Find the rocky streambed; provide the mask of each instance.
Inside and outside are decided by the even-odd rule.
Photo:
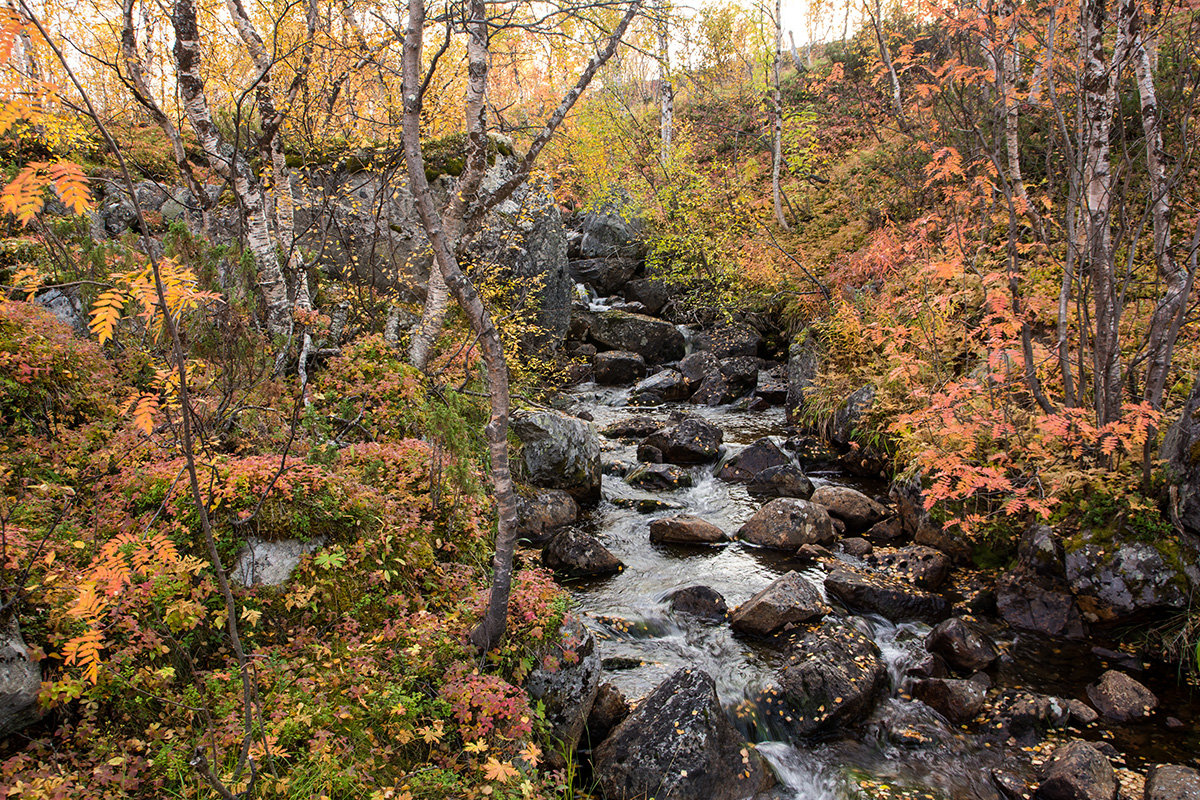
[[[835,449],[790,428],[781,407],[789,377],[786,368],[751,355],[746,330],[654,338],[663,321],[600,302],[574,346],[592,358],[592,377],[569,392],[563,410],[526,412],[518,421],[527,469],[542,489],[522,503],[522,529],[575,598],[576,636],[595,686],[575,675],[570,710],[579,720],[556,729],[580,751],[584,786],[607,798],[834,798],[871,797],[1020,798],[1200,798],[1200,707],[1167,666],[1144,661],[1085,631],[1092,612],[1070,589],[1067,555],[1050,529],[1033,527],[1024,537],[1016,565],[999,576],[974,569],[953,542],[939,539],[911,487],[888,486]]]

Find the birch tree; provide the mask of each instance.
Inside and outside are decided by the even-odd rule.
[[[772,58],[772,183],[773,207],[777,223],[785,230],[789,227],[783,212],[780,184],[783,158],[782,143],[783,112],[780,82],[780,65],[783,55],[781,0],[776,0],[774,11],[774,52]]]
[[[464,99],[467,146],[466,165],[456,190],[446,205],[439,204],[425,175],[420,124],[423,90],[429,83],[422,79],[422,42],[426,16],[424,0],[410,0],[402,54],[402,139],[410,185],[420,219],[432,248],[435,266],[449,294],[463,310],[478,341],[483,362],[490,417],[485,430],[498,518],[490,598],[484,616],[470,638],[484,652],[497,645],[505,633],[516,540],[516,499],[510,470],[507,437],[510,406],[509,374],[501,339],[491,314],[460,264],[463,233],[474,229],[488,210],[508,198],[528,177],[536,159],[603,64],[611,58],[641,6],[641,0],[631,0],[623,16],[536,135],[511,176],[490,191],[482,191],[483,176],[487,168],[488,131],[485,102],[489,67],[489,8],[487,0],[469,0],[467,28],[468,77]]]

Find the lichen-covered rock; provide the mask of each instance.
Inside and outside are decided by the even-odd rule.
[[[552,537],[542,552],[543,565],[559,574],[569,577],[589,577],[606,575],[620,571],[624,564],[596,538],[580,531],[569,528]]]
[[[672,297],[671,287],[663,281],[652,278],[630,280],[625,283],[623,291],[626,300],[641,303],[645,309],[645,313],[652,316],[658,315],[668,303]]]
[[[831,516],[840,519],[846,524],[847,532],[853,534],[864,532],[886,517],[887,509],[861,492],[848,487],[826,484],[817,488],[810,499],[814,502],[826,508]]]
[[[867,564],[890,575],[906,581],[919,588],[930,590],[937,590],[944,584],[949,575],[950,565],[948,557],[940,551],[921,545],[911,545],[899,548],[878,548],[865,558]]]
[[[1018,563],[1030,572],[1052,579],[1060,580],[1065,578],[1064,551],[1062,544],[1050,526],[1046,525],[1033,525],[1023,535],[1018,545]]]
[[[682,333],[672,324],[649,316],[613,310],[596,313],[590,335],[598,342],[611,348],[636,352],[643,356],[648,364],[659,364],[679,360],[684,356],[686,345]]]
[[[1153,767],[1148,771],[1143,800],[1200,800],[1200,771],[1179,765],[1161,764]]]
[[[601,663],[593,635],[576,619],[569,616],[561,628],[561,641],[555,645],[550,667],[544,658],[542,664],[531,672],[526,682],[526,690],[532,699],[542,702],[551,736],[559,742],[565,752],[573,751],[579,744],[599,689]]]
[[[786,416],[789,422],[798,422],[806,397],[811,391],[820,370],[820,351],[815,339],[810,332],[806,332],[790,345],[787,367],[787,385],[785,405]]]
[[[519,495],[517,509],[517,531],[520,538],[535,544],[541,544],[556,531],[575,522],[578,518],[579,510],[578,505],[570,494],[561,490],[540,490],[527,497]]]
[[[304,556],[314,553],[326,543],[321,536],[310,540],[296,539],[266,540],[256,536],[249,536],[243,549],[239,552],[230,576],[233,581],[243,586],[279,586],[287,581]]]
[[[925,645],[928,652],[941,656],[948,665],[966,672],[976,672],[988,668],[999,656],[999,651],[994,642],[985,634],[973,625],[959,617],[952,617],[935,626],[926,637]]]
[[[693,486],[692,476],[688,471],[672,464],[658,463],[640,464],[625,477],[626,484],[651,491],[666,491]]]
[[[593,372],[596,383],[600,385],[624,385],[631,384],[641,379],[646,373],[646,364],[644,359],[640,354],[625,350],[613,350],[597,353],[593,359]]]
[[[702,405],[715,406],[730,403],[752,392],[757,387],[758,373],[758,359],[750,357],[740,356],[720,360],[718,370],[710,373],[703,379],[690,398],[690,403]]]
[[[15,615],[11,615],[5,624],[0,625],[0,740],[40,719],[42,714],[38,702],[42,677],[40,665],[30,659],[27,647],[21,635]]]
[[[599,439],[593,424],[557,411],[547,410],[522,410],[512,414],[511,427],[523,444],[522,459],[530,482],[537,486],[566,490],[580,503],[589,504],[599,501],[601,488],[601,468]]]
[[[570,260],[568,264],[568,271],[573,281],[586,284],[594,288],[599,295],[604,296],[610,295],[620,290],[631,277],[636,273],[639,263],[636,259],[615,257]]]
[[[709,374],[719,371],[720,364],[718,359],[711,353],[706,351],[697,351],[688,355],[679,362],[678,368],[692,389],[697,388]]]
[[[867,716],[888,683],[887,670],[878,647],[872,639],[849,622],[826,619],[822,624],[796,641],[786,663],[776,672],[777,685],[764,691],[760,700],[773,719],[777,719],[800,736],[808,736],[830,728],[851,725]]]
[[[763,338],[756,329],[744,324],[731,324],[716,328],[708,332],[702,333],[696,337],[696,349],[712,352],[718,360],[741,356],[746,357],[756,357]]]
[[[813,486],[807,476],[795,465],[791,463],[769,467],[755,474],[746,487],[750,493],[757,496],[807,498],[812,494]]]
[[[1044,777],[1036,792],[1036,800],[1116,800],[1118,786],[1115,774],[1108,759],[1089,743],[1076,741],[1059,747],[1046,767]]]
[[[620,198],[580,213],[577,220],[578,227],[582,235],[578,245],[580,255],[584,258],[600,258],[623,257],[638,258],[643,255],[645,246],[643,236],[644,222],[632,213],[630,204]]]
[[[735,609],[731,615],[730,624],[736,630],[752,634],[765,635],[778,631],[788,626],[808,621],[826,614],[829,610],[816,587],[797,572],[791,571],[780,577]]]
[[[1088,696],[1098,712],[1109,720],[1123,723],[1139,720],[1150,716],[1158,705],[1158,699],[1147,687],[1125,674],[1111,669],[1102,674],[1097,682],[1086,687]]]
[[[652,433],[641,444],[657,448],[662,454],[665,461],[669,463],[686,465],[707,463],[716,460],[719,454],[723,436],[721,429],[698,417],[687,416],[675,423]]]
[[[918,620],[935,623],[946,618],[951,611],[951,604],[942,596],[916,589],[910,585],[881,575],[855,571],[845,568],[835,570],[826,577],[824,583],[826,591],[854,611],[865,611],[877,613],[892,621],[907,620]]]
[[[822,507],[808,501],[796,498],[778,498],[762,506],[738,531],[738,537],[747,542],[772,549],[794,551],[807,544],[831,544],[835,537],[832,520]]]
[[[729,540],[728,535],[719,527],[701,518],[691,515],[677,515],[652,521],[650,525],[650,540],[655,543],[700,544],[716,544]]]
[[[1149,610],[1167,608],[1180,609],[1186,607],[1190,596],[1189,586],[1200,585],[1200,567],[1197,563],[1199,556],[1182,543],[1174,542],[1174,546],[1184,550],[1176,564],[1171,563],[1155,545],[1147,542],[1129,542],[1103,537],[1093,532],[1084,532],[1072,541],[1065,558],[1066,578],[1073,592],[1079,597],[1086,596],[1094,601],[1092,608],[1104,619],[1118,618]]]
[[[653,397],[660,401],[676,401],[686,399],[689,393],[689,388],[686,380],[681,373],[673,369],[664,369],[638,382],[631,391],[631,402],[638,403],[640,398]]]
[[[753,749],[742,740],[719,704],[712,678],[700,670],[680,669],[654,690],[592,753],[596,779],[606,800],[643,800],[650,797],[661,800],[744,800],[769,787],[773,779]]]

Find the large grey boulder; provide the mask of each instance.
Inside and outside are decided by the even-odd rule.
[[[619,197],[578,215],[577,223],[582,235],[579,245],[580,256],[584,258],[641,257],[644,253],[643,231],[644,223],[633,211],[628,202]]]
[[[1187,606],[1190,596],[1189,587],[1200,586],[1200,555],[1186,543],[1172,543],[1184,552],[1176,564],[1169,561],[1155,545],[1147,542],[1125,541],[1086,530],[1073,539],[1065,557],[1065,573],[1067,581],[1075,596],[1087,596],[1095,601],[1091,606],[1105,619],[1119,618],[1154,609],[1181,609]]]
[[[553,667],[546,666],[546,658],[528,677],[525,687],[532,700],[542,702],[551,737],[559,742],[562,752],[571,752],[578,746],[598,692],[602,667],[594,636],[575,617],[568,617],[561,629],[561,640],[554,648]],[[552,754],[561,758],[556,750]]]
[[[16,615],[11,615],[6,623],[0,626],[0,740],[40,719],[41,711],[37,701],[42,679],[41,666],[30,659],[27,647],[21,635]]]
[[[807,633],[796,642],[786,663],[776,673],[777,686],[770,687],[763,694],[769,710],[776,710],[781,721],[801,736],[808,736],[834,727],[842,728],[866,717],[887,685],[887,670],[879,649],[873,640],[848,621],[826,619],[821,626]]]
[[[631,391],[631,403],[647,404],[681,400],[688,397],[689,388],[686,379],[676,370],[667,368],[660,371],[638,382]]]
[[[651,541],[655,543],[700,544],[717,544],[727,541],[729,537],[721,528],[701,518],[691,515],[677,515],[651,521],[649,528]]]
[[[1046,767],[1044,778],[1034,796],[1039,800],[1116,800],[1118,787],[1116,777],[1109,760],[1093,746],[1085,742],[1075,741],[1059,747]]]
[[[757,358],[746,356],[737,356],[720,360],[717,371],[711,372],[703,379],[690,398],[692,404],[715,406],[730,403],[752,392],[757,386],[759,370]]]
[[[789,625],[805,622],[828,613],[829,609],[817,588],[797,572],[791,571],[777,579],[734,610],[730,620],[732,628],[743,632],[764,635],[778,631]]]
[[[567,528],[554,536],[548,541],[542,552],[542,561],[544,566],[558,574],[566,577],[579,578],[603,576],[619,572],[625,565],[597,539],[589,534],[572,528]]]
[[[832,521],[827,512],[819,505],[799,498],[781,497],[762,506],[738,531],[739,538],[757,545],[773,549],[794,551],[807,544],[826,545],[832,543],[835,537]]]
[[[921,545],[910,545],[899,548],[883,547],[875,548],[863,558],[865,563],[874,568],[889,575],[906,581],[919,588],[930,590],[937,590],[944,584],[950,573],[950,562],[948,557],[940,551]]]
[[[610,348],[637,352],[650,364],[659,364],[680,360],[684,356],[686,343],[682,333],[671,323],[645,315],[616,310],[607,310],[596,313],[591,328],[591,335],[594,340]]]
[[[595,775],[605,800],[700,800],[744,800],[769,787],[773,780],[758,756],[736,731],[719,704],[713,679],[701,670],[680,669],[654,690],[593,752]]]
[[[568,267],[572,280],[589,285],[601,296],[609,296],[621,289],[637,271],[639,263],[636,259],[611,257],[571,260]]]
[[[744,324],[732,324],[722,326],[696,336],[696,349],[711,352],[720,360],[738,356],[753,357],[757,356],[762,337],[756,329]]]
[[[624,385],[631,384],[641,379],[646,373],[646,362],[640,354],[624,350],[615,350],[597,353],[593,359],[593,372],[596,383],[600,385]]]
[[[790,344],[787,367],[787,386],[785,408],[788,421],[794,423],[799,421],[807,395],[813,390],[821,365],[820,350],[814,337],[810,332],[806,332]]]
[[[517,531],[519,537],[535,544],[543,543],[550,535],[577,520],[579,513],[578,505],[570,494],[563,490],[539,490],[528,496],[519,496],[517,503]]]
[[[537,486],[566,490],[580,503],[591,504],[599,501],[601,490],[601,469],[599,437],[593,424],[556,410],[519,410],[512,415],[510,426],[522,443],[522,459],[529,481]]]
[[[874,405],[876,390],[874,386],[864,385],[846,397],[834,412],[820,425],[822,435],[831,442],[840,446],[849,446],[861,432],[866,416]]]
[[[267,540],[251,535],[239,553],[230,576],[233,581],[245,587],[260,586],[278,586],[284,584],[304,557],[319,550],[326,542],[321,536],[310,540],[299,539]]]

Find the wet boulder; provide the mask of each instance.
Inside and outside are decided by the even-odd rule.
[[[1114,670],[1108,670],[1094,683],[1087,687],[1088,697],[1099,713],[1111,721],[1123,723],[1141,720],[1151,715],[1158,705],[1158,699],[1147,687],[1125,674]]]
[[[680,372],[673,369],[664,369],[638,382],[631,391],[631,402],[637,403],[640,397],[654,397],[660,401],[675,401],[687,399],[689,392],[688,384]]]
[[[738,537],[753,544],[777,550],[794,551],[807,544],[829,545],[835,539],[832,520],[822,507],[808,501],[796,498],[778,498],[765,504],[738,530]]]
[[[690,400],[693,404],[716,406],[731,403],[753,391],[757,385],[758,375],[758,358],[741,356],[724,359],[720,361],[717,371],[709,373],[701,382],[692,395]]]
[[[575,529],[568,528],[551,538],[542,552],[543,565],[555,572],[566,577],[587,577],[607,575],[620,571],[625,565],[596,538]]]
[[[790,497],[803,499],[810,496],[813,488],[811,482],[797,466],[791,463],[769,467],[755,474],[747,486],[748,491],[753,495],[773,497]]]
[[[987,669],[999,656],[999,651],[994,642],[985,634],[973,625],[959,617],[952,617],[936,625],[926,637],[925,646],[929,652],[941,656],[945,662],[956,669],[971,673]]]
[[[1125,541],[1086,530],[1073,539],[1065,557],[1066,580],[1077,598],[1087,598],[1093,602],[1089,604],[1102,619],[1115,619],[1154,609],[1180,609],[1186,607],[1189,597],[1187,587],[1200,585],[1200,554],[1183,542],[1173,542],[1174,546],[1183,550],[1177,561],[1184,566],[1178,567],[1168,561],[1155,545],[1147,542]]]
[[[668,599],[671,610],[677,613],[684,613],[699,617],[718,620],[726,617],[728,613],[727,603],[722,595],[712,588],[705,586],[693,586],[677,590],[668,595]]]
[[[579,744],[597,696],[601,671],[601,663],[593,635],[575,618],[569,617],[561,628],[561,641],[554,646],[554,658],[549,660],[553,667],[547,666],[547,658],[530,674],[524,686],[533,701],[542,703],[551,735],[567,751],[573,751]]]
[[[572,280],[577,283],[584,283],[594,288],[599,295],[608,296],[618,291],[636,273],[639,263],[636,259],[615,257],[579,259],[568,262],[568,271]]]
[[[687,416],[672,425],[658,430],[643,440],[642,444],[657,448],[663,455],[664,460],[669,463],[683,465],[708,463],[717,459],[723,439],[723,433],[721,429],[698,417]]]
[[[827,592],[852,610],[877,613],[892,621],[915,620],[935,623],[949,616],[951,608],[949,601],[939,595],[915,589],[911,585],[876,574],[854,571],[848,568],[836,569],[826,576],[824,583]]]
[[[726,461],[717,472],[717,477],[728,482],[743,483],[752,483],[764,471],[768,469],[792,465],[791,458],[778,447],[772,439],[764,437],[757,440]]]
[[[758,331],[746,324],[730,324],[699,334],[696,338],[695,346],[699,350],[712,352],[719,360],[736,357],[756,357],[763,338]]]
[[[718,359],[711,353],[706,351],[697,351],[688,355],[679,362],[678,366],[679,370],[686,380],[691,388],[698,387],[709,374],[719,371],[720,364]]]
[[[615,310],[597,312],[591,330],[591,336],[598,342],[611,348],[632,351],[640,354],[648,364],[660,364],[681,359],[685,353],[685,341],[681,332],[672,324],[649,316]]]
[[[1063,589],[1050,585],[1022,570],[1015,570],[1003,574],[996,583],[997,609],[1001,617],[1014,628],[1055,636],[1071,638],[1082,638],[1085,630],[1080,612],[1073,596]]]
[[[843,521],[849,533],[855,534],[864,532],[886,517],[887,509],[861,492],[848,487],[830,485],[826,484],[817,488],[811,497],[812,501],[826,508],[830,515]]]
[[[944,678],[930,678],[914,682],[911,691],[912,696],[932,708],[952,723],[961,724],[970,720],[983,709],[986,696],[985,688],[975,681]]]
[[[15,615],[9,615],[8,621],[0,627],[0,740],[12,733],[18,731],[39,720],[43,714],[37,702],[42,679],[41,665],[30,659],[28,648],[20,633],[18,622]]]
[[[539,490],[528,496],[518,496],[517,511],[517,531],[520,538],[535,544],[542,544],[556,531],[575,522],[578,518],[579,510],[578,505],[570,494],[561,490]]]
[[[1077,741],[1059,747],[1045,769],[1044,776],[1035,794],[1036,800],[1113,800],[1117,797],[1118,785],[1114,771],[1107,757],[1089,743]]]
[[[1047,729],[1065,727],[1071,720],[1070,704],[1062,698],[1021,690],[1004,690],[996,697],[992,705],[994,723],[989,729],[1006,736],[1010,735],[1027,742],[1036,740]]]
[[[730,538],[716,525],[693,515],[679,515],[651,521],[650,526],[650,540],[654,543],[699,544],[716,544],[726,541]]]
[[[780,577],[735,609],[731,615],[730,624],[734,629],[742,632],[763,635],[771,634],[786,627],[821,617],[829,611],[818,590],[805,578],[793,570]]]
[[[692,475],[686,470],[672,464],[658,463],[650,463],[637,466],[625,477],[625,482],[632,486],[650,491],[669,491],[694,485]]]
[[[615,439],[641,439],[651,435],[662,427],[659,422],[647,416],[638,416],[612,423],[601,431],[604,436]]]
[[[599,438],[593,424],[557,411],[547,410],[519,410],[512,415],[510,427],[522,442],[522,462],[530,482],[539,487],[561,489],[569,492],[579,503],[590,504],[599,501],[601,490],[601,467]]]
[[[593,372],[596,383],[600,385],[625,385],[632,384],[642,379],[646,373],[646,364],[644,358],[637,353],[624,350],[613,350],[597,353],[593,359]]]
[[[760,370],[755,391],[755,396],[772,405],[781,405],[786,402],[787,392],[787,386],[786,379],[780,377],[774,373]]]
[[[654,690],[593,752],[594,773],[603,796],[609,800],[640,800],[651,796],[659,800],[744,800],[771,786],[772,778],[755,751],[746,744],[721,709],[712,677],[697,669],[680,669]]]
[[[940,551],[919,544],[898,548],[878,548],[864,560],[867,564],[888,574],[906,581],[919,588],[930,590],[937,590],[944,584],[949,575],[950,565],[948,557]]]
[[[583,742],[588,748],[593,748],[604,740],[614,728],[630,714],[629,703],[619,689],[609,683],[601,683],[587,720]]]
[[[767,689],[764,701],[797,735],[808,736],[833,727],[841,728],[859,721],[867,716],[888,683],[887,670],[878,647],[872,639],[849,622],[828,620],[796,641],[786,663],[776,673],[777,686]]]
[[[874,386],[864,385],[847,396],[830,417],[826,419],[820,427],[822,433],[831,443],[847,448],[859,434],[867,415],[874,405],[876,390]]]
[[[1148,772],[1145,787],[1144,800],[1200,800],[1200,771],[1179,765],[1161,764],[1152,767]]]
[[[839,544],[841,551],[848,555],[858,558],[865,558],[871,555],[874,551],[874,546],[871,542],[864,538],[858,537],[851,537],[842,540]]]

